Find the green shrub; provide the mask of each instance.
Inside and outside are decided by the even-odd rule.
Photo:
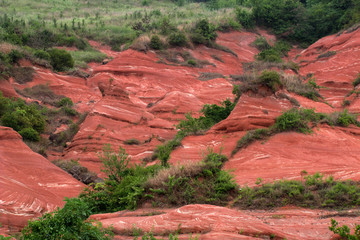
[[[191,30],[192,34],[191,39],[194,44],[208,44],[212,41],[215,41],[217,37],[216,29],[214,25],[210,23],[209,22],[208,20],[204,19],[203,19],[196,23],[195,28]]]
[[[196,60],[192,59],[189,59],[187,62],[188,65],[195,67],[197,64]]]
[[[266,38],[262,36],[261,37],[257,37],[255,41],[251,44],[253,45],[259,50],[261,51],[266,50],[271,48],[271,47]]]
[[[23,54],[17,50],[13,49],[8,55],[9,62],[12,64],[18,63],[18,62],[22,57],[23,59]]]
[[[290,131],[294,131],[304,133],[311,133],[312,131],[311,126],[308,126],[312,123],[316,123],[325,118],[325,115],[316,113],[313,109],[290,109],[277,118],[273,127],[274,130],[278,132]]]
[[[65,115],[70,116],[74,116],[78,115],[78,112],[74,109],[70,108],[72,107],[63,106],[61,109],[61,111],[63,111]]]
[[[247,29],[251,29],[254,28],[255,24],[254,18],[253,14],[243,9],[239,8],[237,8],[236,11],[236,17],[238,21],[243,27]]]
[[[188,43],[187,38],[184,32],[180,31],[170,34],[170,35],[168,39],[170,45],[172,46],[176,46],[183,47],[187,45]]]
[[[74,61],[70,53],[69,54],[66,50],[60,49],[52,49],[48,51],[48,52],[51,58],[51,64],[56,71],[63,71],[67,69],[75,67],[74,66]]]
[[[360,238],[360,225],[356,224],[355,225],[353,232],[355,233],[351,234],[351,229],[346,225],[344,225],[340,227],[338,222],[336,220],[332,219],[331,220],[331,225],[329,228],[329,230],[336,234],[341,235],[339,236],[343,238],[341,239],[355,240],[359,240]]]
[[[50,54],[47,52],[43,50],[36,50],[34,53],[34,55],[35,57],[49,61],[51,60]]]
[[[30,127],[26,128],[24,128],[19,131],[19,134],[24,138],[22,139],[27,140],[31,141],[36,142],[40,140],[40,136],[38,132],[32,128]]]
[[[353,84],[354,88],[358,85],[360,84],[360,73],[357,78],[354,80],[352,84]]]
[[[4,105],[3,106],[6,110],[0,119],[3,126],[11,127],[16,131],[20,131],[25,128],[32,128],[39,133],[43,132],[45,125],[45,118],[35,104],[28,105],[27,106],[23,100],[18,99],[17,101],[3,101]]]
[[[64,107],[64,106],[68,107],[72,107],[73,105],[73,103],[71,99],[67,97],[63,97],[65,98],[61,98],[56,104],[57,107]]]
[[[151,48],[155,50],[159,50],[163,48],[163,44],[159,36],[158,35],[154,35],[151,37],[150,44],[150,48]]]
[[[344,111],[339,113],[338,118],[336,120],[336,125],[343,126],[343,127],[347,127],[351,124],[358,125],[359,127],[359,121],[358,123],[356,115],[350,114],[346,108]]]
[[[277,41],[273,47],[274,50],[278,52],[279,52],[281,57],[286,56],[288,56],[288,52],[290,51],[292,47],[288,42],[281,40],[279,41]]]
[[[22,230],[23,238],[24,240],[53,239],[95,239],[102,240],[111,239],[113,235],[110,229],[104,229],[101,224],[102,223],[87,220],[91,213],[91,209],[89,205],[82,200],[74,198],[71,199],[65,198],[66,204],[62,209],[58,209],[52,213],[46,213],[37,220],[29,221],[28,225]]]
[[[120,183],[125,175],[126,175],[126,170],[128,167],[129,162],[131,158],[128,155],[122,147],[119,147],[119,149],[118,153],[115,153],[112,149],[110,144],[108,144],[103,147],[103,152],[98,155],[99,158],[103,165],[101,171],[105,173],[110,181],[115,181],[116,183]]]
[[[279,52],[272,48],[271,49],[267,49],[262,51],[254,57],[260,61],[271,62],[275,62],[279,63],[282,62],[281,56],[280,56]]]
[[[280,75],[278,72],[274,71],[268,71],[266,70],[262,72],[259,78],[262,84],[266,85],[267,86],[274,92],[276,92],[281,86],[282,88],[282,83],[280,80]]]

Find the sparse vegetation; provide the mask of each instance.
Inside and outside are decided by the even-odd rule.
[[[52,162],[52,163],[70,174],[76,179],[88,185],[92,183],[95,183],[101,180],[97,177],[96,173],[90,171],[85,167],[80,165],[80,163],[76,160],[72,160],[68,161],[66,160],[56,160]]]
[[[336,220],[332,219],[331,220],[331,225],[329,228],[330,232],[331,231],[335,234],[337,234],[344,239],[353,240],[359,240],[360,238],[360,225],[356,224],[354,226],[353,234],[351,234],[351,230],[347,225],[339,226],[338,227],[339,223]]]
[[[289,204],[303,207],[320,208],[333,208],[337,209],[346,208],[350,208],[358,205],[360,200],[358,194],[360,187],[359,183],[351,181],[347,181],[343,182],[334,180],[333,177],[324,178],[322,174],[317,173],[313,175],[307,175],[304,182],[295,180],[280,180],[273,183],[261,184],[263,185],[252,188],[246,187],[241,188],[238,198],[233,205],[243,208],[258,209],[266,209],[284,206]]]
[[[317,113],[312,109],[302,109],[292,108],[275,119],[275,124],[267,129],[262,129],[252,130],[247,133],[238,141],[236,146],[234,150],[232,151],[232,155],[236,154],[239,150],[246,147],[253,142],[257,140],[266,139],[271,136],[278,133],[292,131],[306,134],[311,133],[313,127],[320,123],[325,123],[334,126],[334,125],[348,127],[351,123],[359,127],[360,127],[360,123],[353,114],[349,114],[346,109],[342,112],[335,112],[329,115],[322,113]]]

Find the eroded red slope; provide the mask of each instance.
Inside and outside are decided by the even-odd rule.
[[[76,197],[84,187],[84,185],[62,170],[49,162],[49,161],[40,155],[33,152],[22,141],[21,136],[10,128],[0,127],[0,222],[6,229],[9,225],[9,231],[14,231],[26,225],[27,221],[32,218],[41,216],[43,213],[53,211],[59,206],[64,206],[64,197]]]

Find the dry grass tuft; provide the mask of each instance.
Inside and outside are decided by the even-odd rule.
[[[204,162],[187,162],[182,165],[177,165],[169,167],[171,168],[166,168],[159,171],[157,175],[147,180],[145,184],[145,188],[157,188],[165,186],[166,185],[163,184],[169,180],[169,176],[175,176],[175,178],[184,177],[193,177],[200,174],[203,170],[205,166]]]

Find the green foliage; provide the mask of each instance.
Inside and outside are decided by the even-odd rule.
[[[23,54],[17,50],[13,49],[8,55],[9,63],[13,64],[18,63],[18,62],[22,57],[23,59]]]
[[[50,54],[47,52],[43,50],[37,50],[34,52],[34,56],[38,58],[43,59],[47,61],[50,61],[51,59]]]
[[[56,210],[52,213],[46,213],[37,220],[29,221],[28,226],[25,227],[22,232],[24,240],[31,240],[46,239],[50,240],[63,239],[95,239],[102,240],[111,239],[113,235],[110,229],[104,229],[101,224],[102,223],[87,220],[91,213],[90,206],[85,202],[75,198],[70,199],[66,198],[66,203],[64,208]]]
[[[70,53],[69,54],[66,50],[60,49],[56,49],[56,48],[48,51],[49,54],[51,59],[51,64],[56,71],[63,71],[70,68],[74,67],[74,61]]]
[[[279,52],[272,48],[270,48],[262,51],[255,56],[256,60],[267,62],[274,62],[278,63],[282,62],[281,56],[280,56]]]
[[[61,98],[56,104],[57,107],[72,107],[73,105],[73,103],[71,99],[67,97],[63,97],[65,98]]]
[[[160,177],[156,176],[148,181],[146,189],[150,199],[156,199],[156,203],[161,205],[174,206],[196,203],[217,204],[221,205],[226,204],[228,198],[234,195],[237,185],[233,179],[233,176],[227,172],[221,169],[225,161],[227,161],[227,157],[223,155],[215,153],[211,149],[200,164],[201,165],[188,165],[182,166],[178,169],[182,172],[178,176],[175,170],[172,170],[173,167],[159,172],[158,174],[166,178],[157,179]]]
[[[335,234],[337,234],[344,239],[351,240],[359,240],[360,238],[360,225],[356,224],[355,225],[354,230],[352,235],[351,233],[351,229],[346,225],[344,225],[340,227],[338,222],[336,220],[332,219],[331,220],[331,225],[329,228],[329,230],[333,232]]]
[[[87,203],[91,208],[94,214],[95,213],[113,212],[128,209],[135,209],[140,201],[145,197],[144,190],[144,185],[148,178],[156,174],[160,167],[159,165],[155,165],[146,167],[136,165],[129,168],[125,169],[122,175],[121,182],[118,183],[114,181],[107,181],[104,183],[97,183],[94,188],[86,188],[80,195],[80,199]]]
[[[227,118],[235,107],[235,104],[228,99],[227,99],[223,101],[220,106],[215,104],[210,104],[212,105],[206,104],[204,105],[201,111],[207,119],[211,120],[214,124],[219,122]]]
[[[116,154],[112,149],[110,144],[108,144],[103,147],[103,152],[98,154],[98,156],[101,161],[103,165],[101,171],[105,173],[110,181],[115,181],[116,183],[120,183],[125,175],[126,175],[126,170],[128,167],[129,162],[131,158],[126,154],[125,149],[119,146],[119,150]]]
[[[277,132],[294,131],[304,133],[311,133],[312,131],[310,126],[308,125],[312,122],[318,122],[322,117],[323,119],[322,115],[317,114],[313,109],[292,109],[285,112],[280,116],[277,118],[273,127]]]
[[[247,29],[251,29],[255,27],[255,22],[254,15],[246,10],[245,10],[241,8],[236,8],[236,17],[238,21],[243,27]]]
[[[352,84],[353,84],[354,88],[360,84],[360,73],[357,78],[354,80]]]
[[[274,183],[268,183],[252,188],[247,187],[241,188],[238,199],[236,200],[234,205],[244,208],[249,208],[253,209],[258,208],[264,209],[284,206],[289,204],[303,207],[330,208],[350,208],[359,204],[360,198],[359,192],[360,188],[359,184],[350,181],[344,182],[335,182],[331,176],[324,180],[322,175],[317,172],[314,176],[305,176],[306,181],[286,180],[275,181]]]
[[[154,49],[155,50],[159,50],[163,48],[163,44],[159,36],[157,35],[153,35],[150,40],[150,48]]]
[[[257,130],[252,130],[247,132],[237,143],[236,147],[235,148],[232,152],[232,155],[234,155],[241,149],[246,147],[252,143],[257,140],[265,139],[272,135],[272,134],[271,130],[267,129],[255,129]]]
[[[179,31],[171,34],[170,35],[168,39],[168,41],[170,45],[175,47],[176,46],[182,47],[187,46],[188,42],[187,38],[184,32],[183,31]]]
[[[358,123],[356,115],[350,114],[346,108],[343,112],[340,112],[336,120],[335,125],[344,126],[342,127],[347,127],[351,124],[353,124],[359,126],[360,126],[359,121]]]
[[[28,127],[29,128],[24,128],[19,131],[19,134],[24,138],[22,139],[27,140],[31,141],[36,142],[40,140],[40,135],[37,131],[32,128]]]
[[[191,38],[192,42],[195,44],[203,44],[207,45],[211,42],[216,40],[217,37],[216,28],[214,25],[207,20],[205,19],[203,19],[196,23],[196,24],[194,28],[191,32],[192,33]]]
[[[24,138],[28,138],[28,140],[34,140],[38,139],[40,133],[44,132],[45,124],[45,117],[40,111],[36,104],[26,104],[23,100],[19,99],[15,101],[1,96],[3,95],[0,92],[0,120],[2,125],[13,128],[16,131],[21,132]]]
[[[282,83],[280,80],[280,75],[278,72],[274,71],[268,71],[266,70],[262,72],[259,78],[262,84],[268,87],[274,92],[276,92],[281,86],[282,88]]]
[[[259,50],[261,51],[266,50],[271,48],[271,45],[270,45],[265,37],[261,36],[262,37],[257,37],[255,41],[251,44],[254,46]]]

